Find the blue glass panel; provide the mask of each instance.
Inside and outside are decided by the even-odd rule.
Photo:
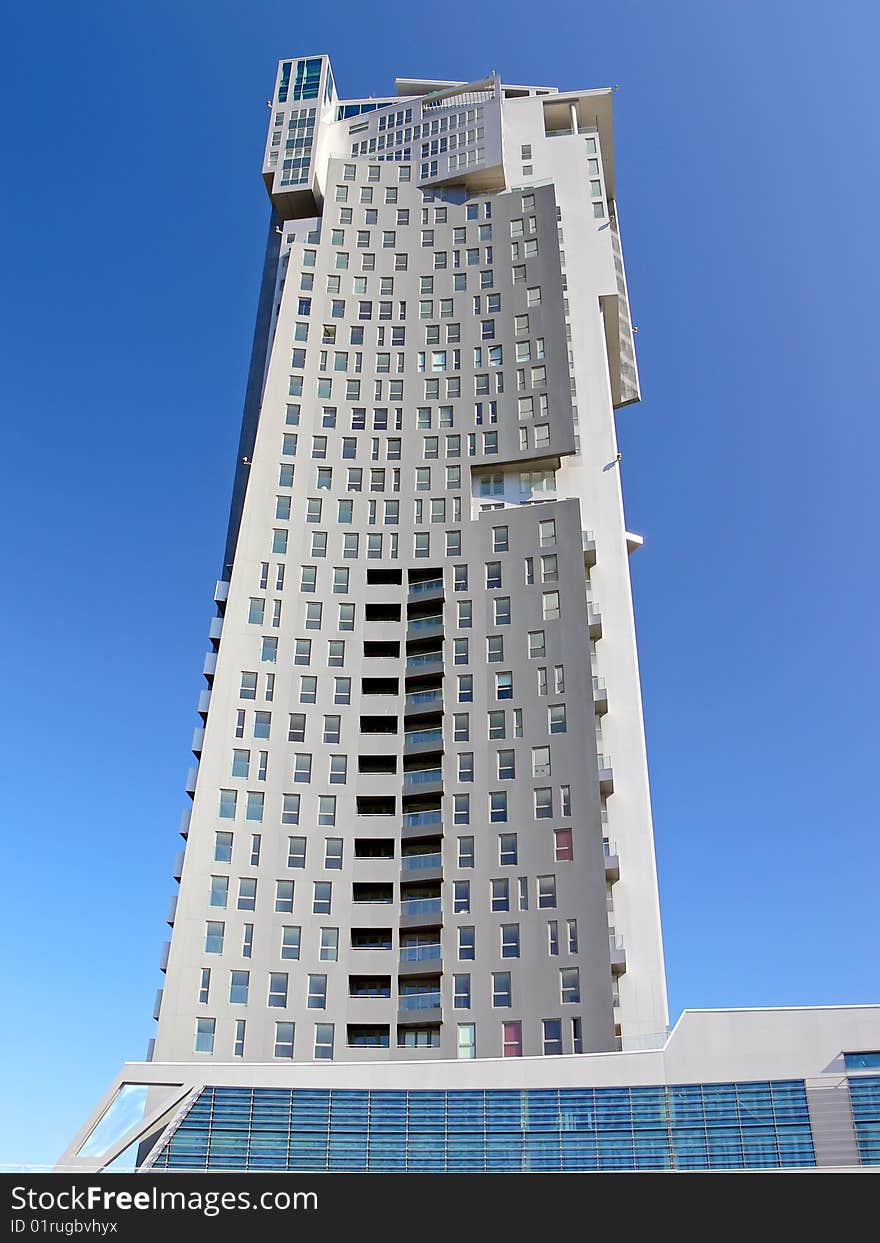
[[[864,1052],[844,1053],[844,1063],[847,1071],[856,1070],[880,1070],[880,1051],[862,1051]]]

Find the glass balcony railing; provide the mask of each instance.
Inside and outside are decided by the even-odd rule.
[[[442,854],[439,852],[422,853],[402,856],[402,866],[404,871],[415,871],[442,867]]]
[[[404,827],[417,827],[440,824],[441,823],[442,811],[439,809],[419,812],[407,813],[403,814],[403,823]]]
[[[403,915],[414,915],[440,913],[442,909],[442,899],[438,897],[430,897],[403,899],[401,903],[401,910]]]
[[[430,652],[418,654],[407,657],[406,664],[407,669],[417,668],[442,662],[443,656],[442,650],[438,650]]]
[[[405,696],[405,707],[414,707],[423,705],[442,704],[443,700],[443,693],[441,688],[411,693]]]
[[[399,1009],[409,1011],[417,1011],[429,1009],[439,1009],[441,1004],[441,995],[439,991],[433,992],[402,994],[399,998]]]
[[[438,578],[417,582],[409,583],[409,595],[414,596],[443,589],[443,578]]]
[[[616,842],[612,841],[607,838],[603,838],[603,850],[605,857],[610,858],[617,856],[618,852]]]
[[[405,771],[404,776],[404,781],[405,785],[415,785],[428,784],[442,781],[442,768],[429,768]]]
[[[408,745],[421,745],[435,742],[442,743],[443,737],[443,733],[442,728],[429,728],[407,732],[405,735],[405,743]]]
[[[407,633],[415,633],[433,628],[443,624],[443,614],[433,614],[431,615],[413,619],[408,622],[407,629]]]
[[[440,943],[419,945],[405,945],[400,947],[400,961],[417,962],[439,960],[441,956],[441,948]]]

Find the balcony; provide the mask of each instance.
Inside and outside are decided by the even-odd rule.
[[[404,783],[404,791],[417,790],[427,792],[428,790],[441,792],[443,780],[442,768],[438,766],[405,770],[403,775]]]
[[[203,675],[211,686],[216,671],[217,659],[217,655],[214,651],[206,654],[203,666]]]
[[[200,692],[197,708],[197,713],[202,717],[203,721],[206,721],[211,700],[211,689],[207,688]]]
[[[175,894],[170,898],[168,909],[166,916],[166,921],[172,928],[174,925],[178,901],[177,895]]]
[[[609,942],[612,974],[616,977],[622,975],[627,970],[626,955],[622,936],[618,934],[609,934]]]
[[[440,882],[443,876],[442,853],[438,850],[425,853],[404,854],[401,859],[401,870],[400,877],[402,882],[410,881],[429,882]]]
[[[443,688],[435,688],[406,694],[404,709],[406,714],[412,714],[428,712],[435,712],[443,706]]]
[[[608,700],[605,679],[602,677],[593,676],[592,681],[594,712],[598,715],[604,715],[608,710]]]
[[[160,1012],[162,1003],[164,990],[161,988],[156,991],[152,1017],[155,1021],[159,1019]]]
[[[406,632],[407,638],[421,637],[435,637],[443,633],[444,618],[442,613],[437,613],[416,617],[408,620]]]
[[[422,964],[430,967],[435,973],[440,962],[442,954],[441,943],[437,941],[432,943],[408,945],[402,944],[400,948],[400,964],[405,964],[408,971]]]
[[[441,1017],[441,995],[439,990],[421,993],[401,994],[398,999],[398,1022],[407,1023],[416,1022],[439,1022]]]
[[[442,822],[442,813],[439,808],[403,813],[401,837],[403,842],[429,837],[435,837]]]
[[[209,638],[216,647],[219,643],[223,629],[223,618],[216,617],[211,620],[209,630]]]
[[[582,531],[583,560],[586,567],[593,567],[596,563],[596,545],[593,531]]]
[[[159,968],[162,973],[166,972],[168,963],[171,943],[170,941],[165,941],[162,945],[160,952],[160,957]]]
[[[620,873],[618,852],[616,843],[611,841],[607,838],[603,838],[603,847],[605,878],[607,882],[613,883],[619,880]]]
[[[188,769],[185,785],[185,791],[192,799],[195,793],[198,775],[198,766]]]
[[[197,758],[201,755],[203,748],[205,733],[204,727],[199,727],[194,730],[192,738],[191,747],[193,753]]]
[[[173,876],[178,882],[181,879],[185,855],[185,851],[180,851],[176,853],[173,866]]]
[[[598,764],[598,773],[600,793],[607,796],[614,792],[614,781],[611,757],[606,754],[604,755],[600,754],[597,756]]]
[[[408,599],[429,599],[443,595],[444,587],[443,579],[440,577],[408,583]]]
[[[439,895],[430,897],[403,898],[400,905],[400,927],[406,929],[418,927],[435,927],[442,922],[442,899]]]
[[[431,870],[442,868],[442,854],[439,850],[433,851],[403,854],[401,862],[402,871],[420,873],[426,870]]]
[[[218,580],[215,585],[215,589],[213,598],[216,603],[221,606],[225,605],[228,598],[229,589],[230,585],[229,581],[223,580]]]
[[[603,633],[602,616],[600,611],[588,602],[587,610],[588,616],[588,627],[589,637],[594,640],[600,639]]]
[[[182,811],[179,827],[179,832],[185,841],[188,837],[192,811],[192,807],[187,807]]]
[[[406,731],[404,738],[405,752],[417,751],[429,747],[435,749],[442,749],[443,743],[443,733],[442,726],[431,727]]]
[[[421,674],[443,669],[443,650],[438,650],[406,656],[406,672],[408,676],[412,674]]]

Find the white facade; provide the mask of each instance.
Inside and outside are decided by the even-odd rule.
[[[226,558],[202,701],[184,856],[155,1049],[156,1059],[470,1058],[583,1052],[657,1044],[668,1026],[657,891],[629,573],[613,410],[639,397],[615,208],[610,92],[506,87],[495,77],[471,84],[399,82],[397,98],[340,103],[326,57],[280,64],[263,171],[274,207]]]

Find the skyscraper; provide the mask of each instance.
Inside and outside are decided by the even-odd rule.
[[[217,1116],[216,1092],[293,1091],[318,1064],[345,1062],[347,1077],[320,1084],[323,1092],[379,1085],[397,1096],[464,1088],[571,1091],[630,1082],[630,1052],[653,1050],[659,1094],[671,1069],[658,899],[628,560],[642,541],[625,527],[614,412],[640,399],[615,193],[611,91],[505,86],[495,73],[475,83],[398,80],[396,96],[340,102],[326,56],[281,61],[273,93],[263,171],[272,213],[227,543],[208,655],[181,860],[152,1063],[197,1066],[187,1088],[171,1098],[149,1073],[136,1082],[142,1159],[163,1167],[212,1164],[185,1140],[186,1127]],[[811,1164],[817,1156],[803,1081],[784,1098],[799,1114],[797,1135],[774,1139],[774,1163]],[[807,1059],[838,1037],[820,1017]],[[673,1050],[701,1041],[694,1019]],[[527,1145],[505,1168],[558,1168],[527,1163]],[[858,1023],[875,1031],[877,1013],[859,1010]]]

